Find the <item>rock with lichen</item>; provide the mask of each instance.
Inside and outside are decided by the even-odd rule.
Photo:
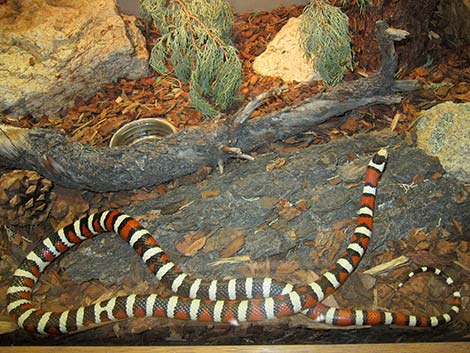
[[[451,102],[445,102],[421,113],[421,117],[417,127],[417,136],[418,146],[423,149],[429,154],[438,157],[445,170],[450,174],[464,182],[470,182],[470,103],[465,103],[459,104]]]

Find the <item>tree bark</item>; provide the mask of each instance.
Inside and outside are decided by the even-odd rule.
[[[226,151],[236,148],[242,151],[251,151],[269,142],[283,139],[305,131],[331,118],[360,107],[375,104],[397,104],[401,99],[393,90],[399,86],[393,79],[397,66],[397,58],[393,42],[403,39],[408,33],[404,31],[389,28],[384,22],[378,21],[376,27],[382,54],[382,66],[375,76],[355,81],[343,83],[331,91],[306,100],[296,106],[252,120],[240,119],[236,116],[228,118],[224,123],[203,125],[200,129],[183,130],[158,142],[147,142],[137,146],[113,148],[96,148],[82,143],[70,141],[63,132],[44,129],[22,129],[0,124],[0,166],[35,170],[56,183],[68,187],[102,192],[131,189],[158,184],[195,171],[203,165],[215,165],[229,156]]]

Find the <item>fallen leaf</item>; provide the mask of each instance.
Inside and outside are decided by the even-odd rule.
[[[206,243],[207,237],[202,233],[198,231],[192,231],[184,235],[184,240],[175,244],[177,251],[186,256],[190,256],[191,257],[195,255],[201,248],[203,248]]]
[[[275,161],[267,165],[266,166],[266,171],[272,171],[275,169],[281,169],[285,167],[286,163],[286,159],[281,157],[281,158],[276,159]]]
[[[133,218],[142,223],[144,222],[148,222],[156,220],[160,217],[161,213],[161,210],[156,209],[156,210],[149,211],[147,212],[143,215],[133,215]]]
[[[233,256],[236,253],[242,248],[245,243],[245,234],[241,234],[235,238],[220,254],[221,258],[225,258]]]
[[[249,80],[249,84],[251,85],[255,85],[258,82],[260,77],[256,75],[252,75]]]
[[[445,85],[443,85],[439,87],[434,91],[436,95],[440,98],[445,98],[449,92],[451,86]]]
[[[222,249],[229,247],[229,244],[233,242],[237,238],[245,236],[244,231],[238,228],[229,227],[221,229],[221,231],[214,235],[208,238],[203,250],[206,253],[212,251],[223,251]]]
[[[411,250],[416,250],[419,243],[424,241],[428,241],[428,236],[426,232],[422,229],[421,228],[417,229],[412,229],[409,233],[408,239],[407,242],[407,248]]]
[[[299,265],[297,261],[282,261],[276,270],[276,274],[279,276],[280,276],[293,273],[294,272],[299,268]]]
[[[357,131],[358,129],[358,123],[355,117],[353,116],[349,116],[345,122],[340,126],[341,130],[352,133]]]
[[[279,215],[284,219],[288,221],[289,221],[300,215],[302,211],[292,206],[292,205],[288,200],[284,198],[280,198],[278,202],[278,207]]]

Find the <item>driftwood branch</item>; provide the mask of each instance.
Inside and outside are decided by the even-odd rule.
[[[384,22],[378,21],[377,32],[382,51],[382,67],[374,76],[339,85],[331,91],[308,99],[297,105],[256,119],[248,120],[253,108],[262,103],[260,99],[251,103],[233,119],[227,119],[232,123],[205,125],[198,129],[183,130],[158,142],[146,142],[133,147],[97,148],[71,140],[63,132],[44,129],[22,129],[0,124],[0,166],[35,170],[56,183],[68,187],[100,191],[113,191],[131,189],[158,184],[195,171],[203,165],[217,165],[221,159],[227,158],[225,146],[236,148],[245,153],[273,141],[280,140],[305,131],[329,119],[360,107],[375,104],[395,104],[401,102],[401,97],[395,94],[396,86],[393,79],[397,66],[397,59],[393,42],[405,35],[404,31],[391,30]]]

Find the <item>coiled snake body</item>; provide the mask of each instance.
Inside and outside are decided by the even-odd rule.
[[[329,308],[320,302],[345,282],[358,265],[368,246],[372,231],[376,192],[379,179],[386,165],[387,153],[385,149],[381,149],[374,155],[367,168],[356,228],[349,244],[335,264],[317,280],[306,285],[297,287],[268,278],[257,279],[253,278],[235,279],[224,281],[198,279],[181,271],[168,257],[158,243],[140,223],[131,217],[116,211],[106,211],[87,216],[59,230],[41,242],[26,258],[14,274],[13,282],[7,293],[7,310],[22,329],[42,334],[64,334],[91,325],[133,317],[153,316],[189,320],[236,323],[247,321],[258,321],[302,313],[316,320],[338,325],[355,325],[393,324],[415,326],[433,326],[450,321],[460,310],[460,292],[454,292],[454,304],[448,312],[439,316],[419,317],[398,313]],[[147,295],[132,295],[116,297],[91,305],[61,312],[50,312],[34,307],[31,300],[33,288],[48,265],[65,252],[87,239],[104,232],[116,232],[134,249],[154,275],[178,295],[163,297],[155,294]],[[431,272],[444,277],[449,285],[453,284],[452,279],[436,269],[423,267],[412,273]]]

